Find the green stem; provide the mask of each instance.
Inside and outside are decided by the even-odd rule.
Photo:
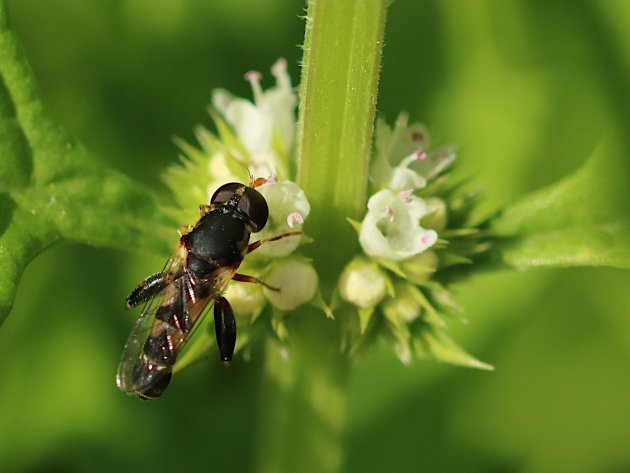
[[[383,0],[310,0],[308,6],[300,100],[298,181],[308,197],[312,209],[304,231],[315,241],[307,247],[319,274],[322,295],[330,297],[344,264],[357,252],[357,235],[347,221],[348,217],[360,219],[365,210],[367,182],[387,1]],[[324,318],[321,311],[313,308],[286,316],[290,336],[288,344],[282,348],[274,341],[267,342],[257,468],[262,472],[309,472],[326,473],[339,471],[343,461],[343,435],[346,421],[347,387],[350,359],[340,352],[342,320],[357,315],[335,311],[336,321]]]
[[[300,97],[300,113],[298,135],[299,153],[298,181],[311,202],[312,210],[305,228],[306,233],[315,240],[310,249],[321,276],[325,283],[333,285],[341,268],[356,250],[356,234],[347,221],[347,217],[360,219],[365,209],[368,171],[387,2],[383,0],[311,0],[308,7]],[[324,292],[329,293],[330,287],[323,286]]]
[[[267,341],[263,389],[262,396],[257,468],[260,473],[304,472],[323,473],[340,471],[343,461],[343,437],[346,420],[347,385],[349,370],[348,358],[339,352],[339,344],[330,341],[339,341],[338,327],[331,321],[324,321],[321,312],[313,310],[290,318],[290,342],[286,347],[271,339]]]

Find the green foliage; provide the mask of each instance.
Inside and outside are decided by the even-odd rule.
[[[53,244],[64,240],[75,241],[97,246],[109,246],[121,248],[136,246],[146,250],[163,251],[165,247],[156,233],[148,232],[162,222],[156,210],[154,198],[150,193],[127,177],[109,168],[89,155],[85,148],[68,135],[46,113],[40,100],[36,83],[18,42],[8,26],[6,6],[3,1],[0,5],[0,150],[3,162],[0,174],[0,266],[4,269],[0,275],[0,325],[11,309],[19,281],[26,266],[35,256]]]
[[[471,2],[451,1],[395,2],[390,9],[378,110],[391,122],[402,108],[437,131],[440,140],[460,143],[461,172],[483,189],[481,218],[505,209],[492,223],[503,239],[491,263],[522,269],[538,262],[549,265],[604,264],[627,268],[624,223],[628,112],[627,67],[630,50],[628,5],[623,2]],[[617,269],[573,269],[483,274],[453,288],[470,325],[449,324],[448,334],[497,368],[492,374],[425,362],[404,366],[385,349],[375,351],[349,375],[338,367],[348,384],[345,471],[419,471],[462,472],[501,471],[572,472],[627,471],[629,466],[630,386],[625,368],[630,362],[628,273]],[[183,372],[159,404],[136,403],[117,392],[112,380],[119,353],[134,315],[123,316],[122,299],[136,281],[163,265],[163,257],[148,261],[117,251],[58,245],[27,269],[13,313],[0,331],[0,357],[5,361],[0,393],[0,445],[0,460],[7,471],[165,471],[188,470],[257,471],[256,452],[267,446],[267,413],[261,401],[262,352],[253,352],[250,364],[238,360],[227,370],[215,363],[199,363]],[[264,69],[282,54],[297,75],[303,24],[296,17],[304,2],[199,2],[134,0],[104,2],[13,0],[11,13],[52,113],[106,163],[132,176],[137,202],[145,202],[139,182],[154,182],[177,151],[167,143],[170,133],[185,137],[194,122],[206,120],[203,109],[211,88],[228,85],[241,96],[249,87],[231,83],[247,69]],[[85,174],[67,174],[64,189],[87,212],[75,215],[76,235],[43,210],[52,195],[35,173],[55,148],[22,159],[46,131],[49,117],[28,133],[29,114],[18,104],[7,65],[17,62],[15,38],[2,29],[0,75],[9,100],[0,100],[0,174],[1,286],[11,300],[23,266],[48,244],[62,240],[144,250],[158,244],[154,236],[141,236],[163,222],[151,203],[123,223],[120,213],[100,204],[102,183],[113,175],[75,143],[68,153]],[[327,409],[312,411],[289,391],[282,391],[283,399],[305,414],[282,432],[285,445],[297,454],[310,439],[301,428],[305,418],[322,418]],[[310,369],[280,372],[267,394],[271,399],[291,376],[309,377]],[[340,387],[310,379],[323,405]],[[100,239],[100,221],[118,221],[120,238]],[[186,436],[186,442],[146,441],[166,429]],[[582,167],[604,131],[614,136]],[[304,350],[314,364],[322,361],[318,344]],[[98,217],[88,233],[83,222],[89,213]],[[55,131],[63,154],[67,134]],[[332,435],[324,445],[333,450],[339,448]],[[40,218],[28,217],[36,201]],[[9,227],[15,236],[5,247]],[[29,71],[23,87],[34,82]],[[550,203],[549,196],[567,196]]]
[[[630,269],[630,188],[628,184],[630,169],[620,143],[609,140],[598,147],[585,165],[573,175],[555,184],[524,198],[508,208],[492,222],[492,227],[499,236],[506,238],[507,242],[497,246],[496,250],[505,264],[520,269],[541,266],[608,266]]]

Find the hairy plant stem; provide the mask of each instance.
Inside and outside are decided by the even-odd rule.
[[[298,182],[308,196],[312,209],[304,232],[315,240],[307,249],[319,273],[321,293],[326,300],[331,296],[342,268],[358,250],[357,237],[346,218],[360,219],[365,209],[368,171],[387,2],[383,0],[310,0],[308,6],[300,96]],[[287,325],[290,335],[288,344],[282,347],[272,341],[267,342],[260,430],[258,467],[260,472],[309,472],[328,473],[339,471],[343,463],[343,437],[346,420],[347,388],[350,359],[340,352],[341,332],[339,320],[352,316],[340,310],[335,312],[336,322],[324,317],[321,311],[311,308],[287,316]]]
[[[343,461],[343,438],[346,415],[346,404],[349,367],[348,358],[340,352],[338,343],[333,342],[339,340],[338,327],[331,320],[325,320],[319,311],[311,310],[307,313],[294,314],[291,318],[289,344],[284,346],[274,340],[267,340],[265,350],[265,365],[258,448],[259,452],[257,464],[258,471],[265,473],[291,472],[318,473],[339,471]]]

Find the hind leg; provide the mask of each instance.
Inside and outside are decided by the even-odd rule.
[[[223,362],[228,363],[232,360],[236,338],[236,323],[233,311],[228,301],[223,297],[217,297],[214,304],[214,313],[216,337],[221,359]]]

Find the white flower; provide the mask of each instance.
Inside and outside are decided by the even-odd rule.
[[[420,226],[420,219],[429,213],[430,209],[422,199],[413,195],[403,200],[400,196],[387,188],[371,196],[368,202],[368,211],[362,223],[359,237],[359,241],[366,255],[395,260],[404,260],[421,252],[432,246],[437,240],[437,233],[433,230],[426,230]]]
[[[396,168],[400,168],[399,173],[407,174],[403,170],[408,166],[400,166],[402,160],[418,151],[417,157],[422,157],[423,150],[427,149],[429,145],[427,129],[420,124],[407,125],[407,115],[401,114],[392,129],[382,120],[378,120],[375,135],[375,154],[370,173],[373,183],[378,187],[389,187],[393,180],[394,189],[400,190],[411,187],[416,188],[423,187],[425,183],[419,182],[415,185],[399,187],[400,176],[393,176]]]
[[[299,258],[285,258],[274,263],[272,268],[265,278],[265,282],[273,287],[280,288],[279,292],[274,291],[264,288],[264,294],[273,306],[281,310],[286,311],[292,310],[312,299],[315,294],[318,282],[318,277],[316,272],[311,263],[306,260]]]
[[[376,264],[369,262],[362,258],[357,258],[347,265],[342,274],[339,283],[339,293],[343,299],[359,307],[364,308],[374,307],[385,297],[387,281],[385,275]]]
[[[422,188],[426,186],[426,180],[423,176],[408,168],[403,166],[394,167],[389,179],[388,188],[397,191],[409,190],[409,189],[413,190]]]
[[[377,188],[387,188],[397,191],[408,189],[419,189],[425,187],[427,182],[438,174],[451,164],[456,156],[454,146],[447,146],[434,151],[428,151],[430,144],[428,132],[424,126],[420,124],[407,125],[407,115],[401,114],[392,129],[381,120],[377,124],[375,145],[376,151],[370,173],[370,177]]]
[[[272,68],[272,73],[276,79],[276,85],[264,92],[260,84],[261,74],[253,71],[245,75],[246,80],[250,81],[253,90],[254,102],[233,96],[227,91],[220,89],[213,91],[212,103],[234,129],[237,136],[250,154],[251,162],[247,163],[255,175],[267,175],[276,174],[283,179],[287,177],[287,155],[293,145],[296,126],[295,110],[297,103],[297,97],[291,86],[285,59],[279,59]]]
[[[270,212],[268,222],[264,229],[255,236],[259,239],[271,237],[287,232],[300,230],[303,223],[310,213],[310,205],[303,190],[295,183],[291,181],[283,181],[276,184],[266,184],[257,188],[267,202]],[[261,246],[255,253],[267,256],[280,257],[288,255],[296,249],[300,241],[300,236],[292,236]]]
[[[410,163],[409,168],[417,172],[429,180],[437,175],[451,164],[456,158],[456,149],[454,145],[446,145],[434,151],[428,152],[426,160],[417,160]]]

